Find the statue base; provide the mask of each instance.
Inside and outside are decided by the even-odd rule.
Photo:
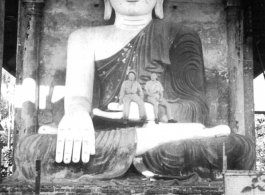
[[[75,183],[63,184],[55,184],[49,183],[41,184],[41,190],[40,188],[41,195],[51,195],[55,194],[66,195],[75,195],[92,194],[103,195],[110,194],[114,195],[119,194],[127,195],[156,194],[198,194],[205,195],[211,194],[220,195],[224,194],[224,188],[223,181],[204,182],[202,181],[194,185],[184,186],[178,186],[175,180],[161,180],[157,181],[143,180],[143,178],[139,178],[137,179],[133,178],[131,179],[115,179],[107,181],[91,180],[91,182],[80,184]],[[35,194],[35,183],[19,182],[21,183],[9,183],[0,185],[0,195],[13,194],[28,195]]]

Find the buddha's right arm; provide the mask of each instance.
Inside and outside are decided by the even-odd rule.
[[[65,114],[59,125],[58,130],[56,153],[56,162],[61,163],[59,162],[69,163],[72,161],[78,163],[81,157],[83,163],[89,162],[90,154],[95,154],[95,140],[93,123],[89,114],[91,112],[94,80],[94,48],[92,34],[87,31],[89,30],[81,29],[71,34],[68,41],[67,60],[66,86],[65,105]]]
[[[94,51],[93,40],[90,33],[86,29],[81,29],[76,31],[71,34],[68,41],[67,62],[66,85],[65,108],[65,113],[70,114],[74,113],[78,111],[86,111],[89,113],[91,112],[92,104],[93,91],[94,77]]]

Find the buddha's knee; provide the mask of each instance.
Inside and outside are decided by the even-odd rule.
[[[58,136],[54,135],[32,134],[34,135],[29,135],[21,138],[17,145],[15,153],[16,153],[17,158],[20,158],[26,160],[30,160],[32,159],[33,161],[38,159],[45,160],[45,158],[50,158],[54,159],[55,155],[56,147],[56,143],[57,137]]]
[[[49,170],[55,162],[56,141],[57,137],[56,135],[55,135],[32,134],[21,138],[16,147],[15,154],[15,163],[18,171],[22,174],[28,179],[34,179],[35,175],[35,168],[36,160],[41,160],[42,171],[45,173],[49,172]]]

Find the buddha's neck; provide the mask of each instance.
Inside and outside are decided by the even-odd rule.
[[[146,15],[140,16],[125,16],[118,13],[116,13],[116,16],[114,25],[118,28],[125,30],[140,30],[147,26],[152,19],[152,15],[151,13]]]

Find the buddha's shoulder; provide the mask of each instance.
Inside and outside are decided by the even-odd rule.
[[[105,26],[87,27],[82,28],[78,29],[71,33],[70,38],[77,38],[88,39],[92,39],[92,40],[98,37],[101,37],[106,35],[110,32],[113,27],[112,25],[105,25]]]

